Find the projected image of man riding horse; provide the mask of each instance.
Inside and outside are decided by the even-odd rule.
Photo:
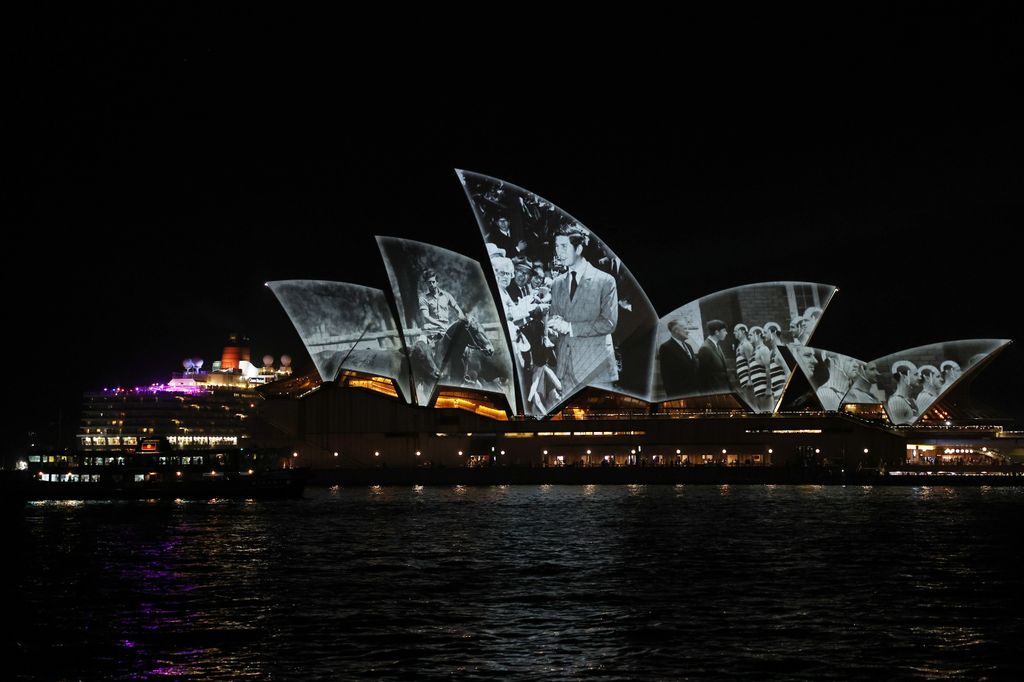
[[[411,357],[420,377],[432,377],[435,383],[453,383],[457,385],[476,385],[480,384],[481,364],[480,356],[491,357],[494,353],[494,348],[483,327],[475,317],[464,312],[452,295],[439,286],[437,275],[431,268],[422,273],[421,280],[425,288],[419,296],[422,335],[413,346]],[[434,386],[417,386],[421,398],[428,398]]]
[[[433,346],[438,338],[450,325],[453,315],[458,318],[465,318],[464,313],[451,294],[439,287],[437,275],[433,269],[427,269],[421,274],[422,289],[419,295],[419,305],[422,329]]]

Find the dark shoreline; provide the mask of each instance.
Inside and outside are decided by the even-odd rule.
[[[307,469],[286,470],[274,470],[254,475],[231,475],[213,479],[173,480],[169,482],[46,482],[38,480],[25,471],[0,471],[0,508],[18,508],[31,501],[80,501],[184,500],[235,499],[300,499],[310,474]]]
[[[808,468],[738,467],[537,467],[423,468],[342,469],[313,471],[308,484],[319,486],[349,486],[466,485],[475,486],[498,485],[564,485],[693,484],[716,485],[746,484],[751,485],[873,485],[896,486],[1024,486],[1024,471],[1018,469],[996,472],[959,471],[946,473],[880,473],[874,470],[854,471]]]
[[[61,484],[33,485],[19,476],[17,484],[8,476],[0,477],[0,501],[5,509],[21,508],[27,501],[70,500],[188,499],[235,498],[301,498],[303,485],[316,487],[425,486],[568,485],[784,485],[869,486],[1009,487],[1024,486],[1024,471],[1019,467],[1003,467],[997,470],[920,470],[880,473],[875,470],[845,471],[840,469],[764,467],[511,467],[454,468],[435,467],[313,470],[299,485],[285,489],[247,487],[243,490],[222,486],[175,486],[173,493],[162,489],[102,490],[86,484]]]

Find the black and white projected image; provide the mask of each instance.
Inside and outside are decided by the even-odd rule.
[[[516,369],[527,415],[543,417],[581,389],[590,386],[647,399],[653,339],[657,316],[645,293],[621,260],[591,231],[551,202],[523,189],[494,178],[458,171],[482,234],[498,286],[506,324],[515,349]]]
[[[884,394],[884,405],[890,421],[896,425],[912,425],[925,415],[934,402],[954,387],[964,375],[978,368],[983,362],[1008,345],[1010,341],[994,339],[972,339],[933,344],[905,350],[878,359],[873,362],[879,373],[878,386]]]
[[[425,243],[388,237],[377,237],[378,243],[390,279],[409,352],[417,404],[430,405],[438,386],[476,389],[503,394],[512,410],[516,407],[510,356],[498,313],[479,262],[463,255]]]
[[[842,401],[842,405],[875,404],[884,404],[884,392],[879,386],[880,371],[878,362],[857,360],[850,358],[853,366],[849,388]]]
[[[698,354],[704,343],[700,310],[697,302],[692,302],[676,310],[658,330],[656,373],[654,378],[653,399],[657,401],[688,396],[701,395],[701,378],[698,371],[699,367]]]
[[[405,400],[409,401],[409,365],[402,339],[388,305],[383,291],[350,283],[314,280],[286,280],[267,283],[291,320],[323,381],[335,381],[342,368],[392,379]]]
[[[823,409],[827,411],[839,411],[843,404],[854,402],[859,403],[879,403],[883,401],[876,395],[878,381],[874,363],[867,363],[852,357],[800,344],[790,346],[794,359],[806,377]]]
[[[805,282],[769,282],[742,286],[714,293],[680,307],[661,319],[658,329],[651,398],[654,402],[732,393],[738,395],[754,413],[768,413],[776,410],[793,370],[783,351],[783,347],[799,348],[809,339],[835,290],[834,286]]]

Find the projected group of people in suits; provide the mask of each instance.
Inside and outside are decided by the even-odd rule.
[[[761,326],[750,327],[743,323],[734,323],[732,330],[733,342],[729,343],[730,328],[723,320],[713,319],[705,323],[704,339],[696,348],[692,338],[700,330],[683,319],[675,318],[666,323],[670,338],[659,346],[658,353],[661,381],[667,399],[737,393],[757,412],[772,411],[779,400],[790,373],[789,366],[780,351],[781,341],[779,324],[770,321]]]

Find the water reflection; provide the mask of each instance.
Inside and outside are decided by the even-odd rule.
[[[1014,489],[949,491],[877,487],[703,486],[545,486],[313,489],[306,500],[275,502],[49,505],[28,506],[10,557],[17,574],[4,594],[13,621],[24,624],[18,650],[6,658],[41,678],[321,679],[439,677],[675,679],[683,677],[844,679],[877,675],[979,678],[1021,670],[1016,648],[1024,629],[1014,601],[1022,552],[1015,536],[1024,518],[1024,492]]]

